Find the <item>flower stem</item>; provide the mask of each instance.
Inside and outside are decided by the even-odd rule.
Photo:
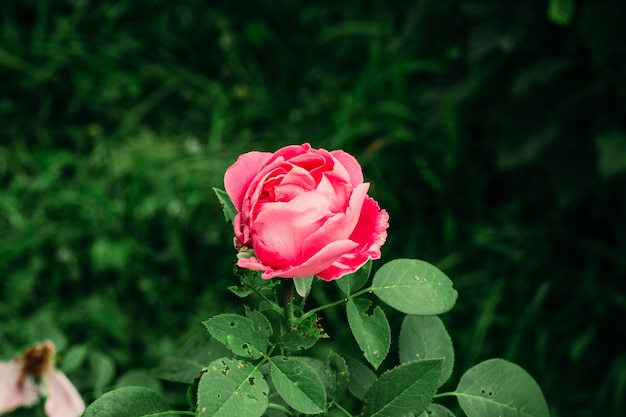
[[[294,288],[294,284],[293,279],[282,279],[281,284],[283,289],[284,299],[284,312],[287,328],[286,326],[286,330],[293,328],[297,323],[294,313],[293,296]]]

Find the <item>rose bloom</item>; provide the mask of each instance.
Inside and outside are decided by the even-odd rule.
[[[45,412],[48,417],[80,417],[85,409],[84,402],[74,386],[61,371],[54,369],[53,362],[56,352],[53,343],[48,341],[40,345],[30,348],[20,356],[8,362],[0,362],[0,414],[6,413],[23,406],[32,406],[37,402],[41,394],[47,395],[45,406]]]
[[[323,149],[314,149],[308,144],[287,146],[273,153],[251,152],[241,155],[235,163],[226,170],[224,181],[226,191],[238,212],[234,220],[235,243],[240,252],[238,266],[263,272],[262,278],[269,279],[277,277],[288,278],[306,277],[315,275],[324,280],[333,280],[357,270],[370,259],[380,259],[380,248],[387,237],[388,213],[380,209],[376,201],[367,195],[369,183],[364,183],[360,165],[353,156],[341,150],[327,151]],[[247,256],[252,250],[253,256]]]

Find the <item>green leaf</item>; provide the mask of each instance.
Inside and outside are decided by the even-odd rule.
[[[403,321],[400,332],[399,339],[399,354],[400,362],[404,363],[416,360],[442,358],[444,358],[442,376],[439,386],[446,382],[452,373],[454,362],[454,351],[451,339],[443,323],[439,317],[435,316],[417,316],[407,315]]]
[[[290,328],[290,330],[283,334],[277,343],[277,345],[291,351],[304,350],[311,347],[320,339],[329,337],[319,323],[317,314],[312,315],[299,321],[295,327]]]
[[[98,351],[92,351],[89,355],[90,374],[91,380],[93,384],[95,396],[100,396],[107,390],[115,375],[115,363],[111,357]]]
[[[597,162],[598,170],[603,179],[607,179],[621,173],[626,172],[626,134],[619,131],[610,131],[597,134],[594,140],[597,153]]]
[[[454,413],[447,408],[441,405],[435,403],[431,403],[422,414],[417,417],[455,417]]]
[[[391,339],[390,327],[383,310],[378,306],[373,310],[372,314],[368,314],[372,302],[364,299],[350,299],[346,306],[348,321],[352,332],[365,357],[372,365],[376,370],[385,358],[389,350]]]
[[[29,331],[31,340],[51,340],[54,344],[58,352],[63,352],[68,344],[67,338],[59,326],[59,322],[53,311],[48,309],[42,310],[25,323]]]
[[[375,381],[378,380],[376,374],[368,367],[356,359],[349,356],[345,357],[345,358],[350,374],[350,379],[348,389],[356,398],[363,400],[367,392]]]
[[[223,190],[214,187],[213,190],[215,193],[222,206],[224,214],[226,220],[232,224],[235,217],[237,213],[237,211],[235,207],[227,193]]]
[[[267,349],[268,344],[268,340],[264,332],[254,320],[235,314],[221,314],[203,322],[211,335],[217,340],[222,343],[236,355],[257,359],[264,355]]]
[[[142,417],[157,413],[162,413],[168,411],[168,407],[157,393],[148,388],[142,387],[124,387],[106,393],[97,399],[87,407],[82,416],[107,417]]]
[[[239,279],[240,285],[231,286],[227,288],[234,294],[241,298],[244,298],[258,290],[267,289],[279,284],[278,280],[265,280],[261,278],[261,273],[258,271],[241,268],[235,265],[233,271],[235,276]]]
[[[162,391],[162,387],[161,383],[153,374],[146,370],[142,369],[134,369],[127,371],[116,380],[115,385],[117,387],[140,386],[149,388],[160,394]]]
[[[455,304],[457,297],[457,291],[453,289],[451,280],[436,267],[424,261],[412,259],[395,259],[382,266],[373,277],[372,291],[383,301],[395,309],[407,314],[420,315],[437,315],[450,310]]]
[[[369,278],[371,271],[372,263],[371,259],[359,269],[353,273],[346,275],[335,281],[340,290],[347,296],[357,291],[363,287]]]
[[[367,393],[364,402],[363,417],[391,417],[417,415],[423,412],[431,402],[436,391],[441,377],[442,365],[442,359],[427,360],[410,362],[396,367],[384,373],[371,387]]]
[[[553,23],[560,25],[566,25],[570,23],[574,15],[574,11],[575,7],[574,0],[550,0],[548,8],[548,16]]]
[[[270,372],[272,379],[277,391],[287,404],[299,412],[307,414],[317,414],[323,412],[325,408],[327,396],[324,386],[320,378],[314,369],[309,365],[295,357],[272,357],[270,360]]]
[[[310,291],[313,282],[314,276],[309,277],[295,278],[293,280],[296,291],[302,298],[306,299]]]
[[[347,389],[350,378],[350,374],[347,363],[341,356],[331,350],[327,358],[326,357],[324,372],[327,383],[326,386],[330,402],[341,398]]]
[[[62,359],[60,363],[61,370],[66,373],[69,373],[74,371],[81,367],[87,357],[88,349],[87,345],[77,345],[70,348],[63,354]]]
[[[480,363],[471,368],[461,377],[457,390],[459,404],[468,417],[549,417],[549,410],[541,389],[536,382],[527,372],[517,365],[502,359],[491,359]]]
[[[273,329],[271,324],[269,320],[266,315],[257,310],[251,310],[249,307],[245,306],[245,313],[247,317],[254,321],[264,334],[267,339],[273,334]]]
[[[164,358],[158,366],[151,371],[158,378],[169,381],[189,384],[200,375],[201,371],[213,360],[228,355],[229,351],[219,342],[214,339],[205,331],[199,331],[189,336],[185,342],[170,355]]]
[[[525,68],[520,68],[511,84],[511,94],[515,97],[519,97],[531,91],[533,87],[537,87],[547,85],[552,82],[571,66],[570,62],[564,59],[546,58],[533,63]],[[522,155],[515,155],[519,159]],[[517,153],[523,153],[518,151]]]
[[[198,403],[197,411],[199,417],[261,417],[268,407],[269,387],[262,374],[250,364],[244,361],[226,358],[222,358],[212,362],[207,368],[207,372],[202,375],[198,387]]]

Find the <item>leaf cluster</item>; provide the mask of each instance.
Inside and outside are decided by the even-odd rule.
[[[333,410],[348,417],[358,414],[365,417],[391,417],[441,415],[453,415],[449,409],[433,401],[436,397],[456,396],[467,417],[514,416],[549,417],[548,408],[538,385],[523,369],[505,360],[495,359],[481,363],[470,369],[462,376],[455,392],[436,393],[452,374],[454,355],[451,339],[438,315],[451,309],[458,297],[448,277],[435,267],[423,261],[407,259],[397,259],[382,266],[374,275],[369,287],[362,289],[369,280],[371,261],[358,271],[335,281],[345,297],[335,302],[307,311],[303,310],[305,296],[291,319],[286,315],[276,323],[262,310],[245,309],[245,314],[220,314],[203,322],[213,338],[224,346],[233,356],[214,357],[193,379],[189,399],[190,410],[182,412],[189,415],[210,417],[279,415],[283,416],[326,415]],[[325,359],[305,355],[325,334],[312,331],[321,328],[317,322],[319,312],[345,303],[345,311],[351,332],[369,366],[350,356],[330,351]],[[388,354],[391,344],[390,327],[383,309],[379,305],[372,309],[372,301],[361,296],[373,293],[390,307],[406,313],[399,336],[400,364],[379,374],[378,369]],[[130,389],[121,389],[103,396],[90,406],[84,415],[95,415],[112,401],[124,409],[125,416],[136,417],[153,415],[132,406],[147,392]],[[281,307],[269,297],[264,297],[263,302],[272,307],[264,311],[277,313]],[[165,366],[160,370],[170,378],[179,379]],[[260,286],[253,290],[274,292],[276,287]],[[170,414],[168,407],[160,406],[155,413]],[[310,339],[308,343],[293,343],[298,340]],[[112,417],[123,415],[113,411]]]

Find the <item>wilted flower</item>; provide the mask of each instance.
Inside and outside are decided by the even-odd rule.
[[[25,351],[22,355],[7,362],[0,362],[0,414],[6,413],[23,406],[31,406],[35,404],[41,395],[46,396],[45,409],[46,415],[50,417],[79,417],[86,407],[80,395],[64,373],[54,368],[54,360],[56,352],[53,342],[47,341]]]

